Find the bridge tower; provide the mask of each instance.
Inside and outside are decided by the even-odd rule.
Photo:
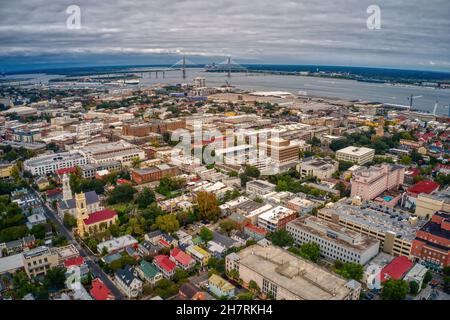
[[[183,56],[182,63],[182,75],[183,79],[186,79],[186,61],[185,56]]]

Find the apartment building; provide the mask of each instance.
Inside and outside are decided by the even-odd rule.
[[[256,196],[257,196],[261,197],[274,191],[276,187],[277,186],[271,183],[263,180],[255,180],[247,182],[246,187],[246,193]]]
[[[324,208],[319,211],[317,217],[326,221],[332,222],[348,229],[371,237],[380,241],[380,248],[385,252],[396,256],[401,255],[409,256],[411,249],[411,245],[416,233],[426,222],[413,216],[408,212],[384,206],[378,203],[366,201],[362,202],[357,196],[353,200],[345,198],[333,204],[329,204]]]
[[[132,166],[134,159],[145,160],[145,152],[136,146],[123,140],[118,142],[103,143],[85,146],[79,149],[88,158],[90,163],[96,164],[107,163],[114,161],[118,161],[124,166]]]
[[[333,173],[337,171],[339,167],[339,163],[335,160],[324,158],[325,159],[312,158],[308,158],[300,161],[296,168],[302,178],[310,176],[316,177],[319,179],[328,179],[332,177]]]
[[[365,200],[372,200],[384,192],[401,186],[404,182],[404,178],[405,168],[402,166],[394,164],[384,164],[377,166],[372,166],[368,168],[363,167],[355,171],[352,176],[351,183],[351,196],[358,196]]]
[[[158,181],[164,177],[172,177],[178,175],[180,172],[178,167],[173,166],[166,164],[157,165],[152,167],[141,169],[131,169],[131,177],[134,182],[138,184],[146,183],[154,181]]]
[[[342,161],[346,161],[355,163],[361,165],[371,162],[373,159],[375,154],[375,150],[370,148],[350,146],[345,148],[341,149],[336,152],[336,159]]]
[[[444,267],[450,266],[450,213],[441,211],[442,212],[436,212],[428,222],[416,233],[416,237],[413,242],[411,251],[411,255],[417,259],[424,262],[425,265],[433,269],[438,270]]]
[[[86,179],[95,178],[97,172],[100,171],[104,170],[113,171],[119,171],[123,168],[121,162],[117,161],[110,161],[112,162],[108,162],[96,164],[87,164],[80,167],[81,171],[82,177]]]
[[[88,163],[89,161],[85,154],[78,151],[68,151],[70,152],[57,153],[49,155],[44,155],[32,158],[24,161],[24,170],[29,171],[34,175],[43,175],[53,173],[57,170],[67,168],[84,165]]]
[[[284,229],[288,222],[294,220],[297,216],[297,212],[283,206],[277,206],[266,211],[262,213],[258,216],[258,227],[262,228],[270,232],[274,232],[281,229]]]
[[[295,167],[298,162],[299,156],[299,145],[291,141],[280,138],[272,138],[258,144],[259,150],[266,153],[267,157],[269,157],[271,161],[271,167],[275,174],[276,173],[283,172]]]
[[[353,280],[348,281],[311,262],[310,262],[279,247],[270,245],[264,246],[257,244],[248,247],[236,253],[232,253],[226,256],[225,266],[227,271],[237,270],[245,288],[249,285],[250,281],[254,281],[265,295],[270,296],[277,300],[357,300],[362,286]]]
[[[290,233],[294,239],[295,243],[299,245],[312,242],[317,244],[320,248],[321,255],[332,260],[338,260],[344,262],[350,262],[364,265],[370,260],[378,254],[379,248],[379,241],[370,237],[348,229],[337,224],[320,219],[314,216],[304,216],[289,222],[286,226],[286,231]]]
[[[30,279],[37,276],[45,275],[49,269],[58,266],[59,263],[58,254],[49,248],[45,246],[41,246],[23,253],[23,265],[26,273]]]

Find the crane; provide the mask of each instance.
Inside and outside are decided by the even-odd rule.
[[[423,97],[422,95],[414,96],[413,97],[412,93],[408,99],[410,102],[409,110],[411,110],[413,106],[413,100],[419,98]]]

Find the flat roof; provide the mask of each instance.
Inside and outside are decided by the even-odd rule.
[[[237,253],[239,257],[239,265],[243,266],[261,275],[265,278],[302,299],[307,300],[339,300],[347,298],[351,291],[347,286],[348,281],[311,262],[308,261],[281,248],[271,245],[267,246],[253,245],[244,249]]]
[[[351,146],[344,148],[337,151],[337,152],[349,154],[357,156],[362,156],[370,152],[374,152],[375,150],[370,148],[362,147]]]
[[[7,257],[0,258],[0,274],[7,272],[12,272],[24,266],[22,256],[22,254],[14,254],[16,255],[5,256]]]

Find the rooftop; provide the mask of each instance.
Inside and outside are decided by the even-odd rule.
[[[267,246],[253,245],[242,250],[236,254],[239,258],[239,264],[246,267],[293,294],[303,300],[336,300],[345,299],[351,292],[347,285],[348,281],[322,268],[315,264],[276,246]]]
[[[358,156],[362,156],[370,152],[374,152],[375,150],[370,148],[362,147],[349,146],[349,147],[344,148],[337,151],[337,153],[344,153],[353,155]]]
[[[364,202],[360,205],[353,205],[351,199],[343,199],[320,210],[320,212],[328,215],[337,214],[342,219],[351,221],[354,223],[361,224],[370,229],[376,230],[379,232],[394,232],[398,238],[411,241],[414,239],[417,230],[419,230],[425,223],[425,221],[418,219],[414,225],[410,221],[410,213],[398,209],[390,208],[374,202]]]

